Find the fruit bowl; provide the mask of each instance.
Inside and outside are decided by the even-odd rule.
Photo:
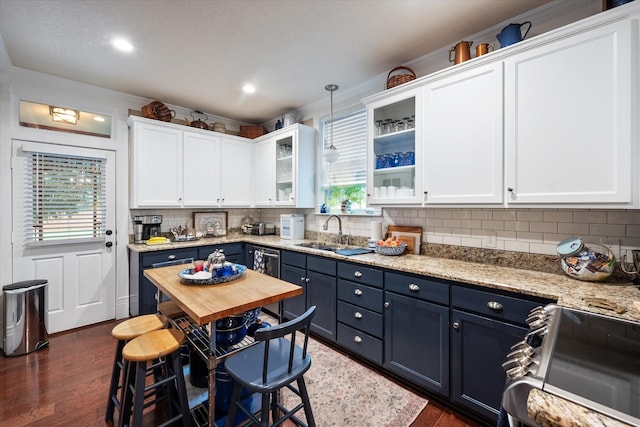
[[[375,245],[375,252],[381,255],[390,256],[397,256],[401,255],[405,252],[407,245],[406,243],[401,243],[396,246]]]

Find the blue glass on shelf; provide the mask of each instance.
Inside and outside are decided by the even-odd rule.
[[[401,152],[397,152],[392,155],[390,155],[390,162],[391,162],[390,166],[393,167],[401,166],[402,154]]]
[[[415,152],[413,151],[410,151],[402,153],[401,162],[401,166],[406,166],[415,165]]]

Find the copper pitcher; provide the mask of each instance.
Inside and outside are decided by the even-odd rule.
[[[471,54],[470,49],[473,42],[471,41],[462,41],[449,50],[449,61],[455,63],[453,64],[458,64],[468,60],[471,58]],[[454,58],[452,58],[452,53],[455,53]]]
[[[493,51],[494,49],[494,45],[492,42],[491,44],[487,43],[481,43],[477,45],[476,46],[476,57],[478,57],[488,53],[489,51]]]

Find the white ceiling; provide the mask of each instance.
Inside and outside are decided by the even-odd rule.
[[[0,30],[11,65],[28,69],[242,121],[259,124],[327,96],[324,85],[332,83],[348,88],[410,61],[539,6],[550,0],[47,0],[0,0]],[[114,36],[128,37],[136,47],[130,55],[114,51],[108,42]],[[243,95],[241,87],[248,81],[258,87],[254,95]]]

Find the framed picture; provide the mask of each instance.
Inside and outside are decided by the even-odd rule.
[[[227,220],[228,216],[227,212],[193,212],[193,225],[197,232],[201,232],[203,237],[212,237],[223,236],[227,234]]]

